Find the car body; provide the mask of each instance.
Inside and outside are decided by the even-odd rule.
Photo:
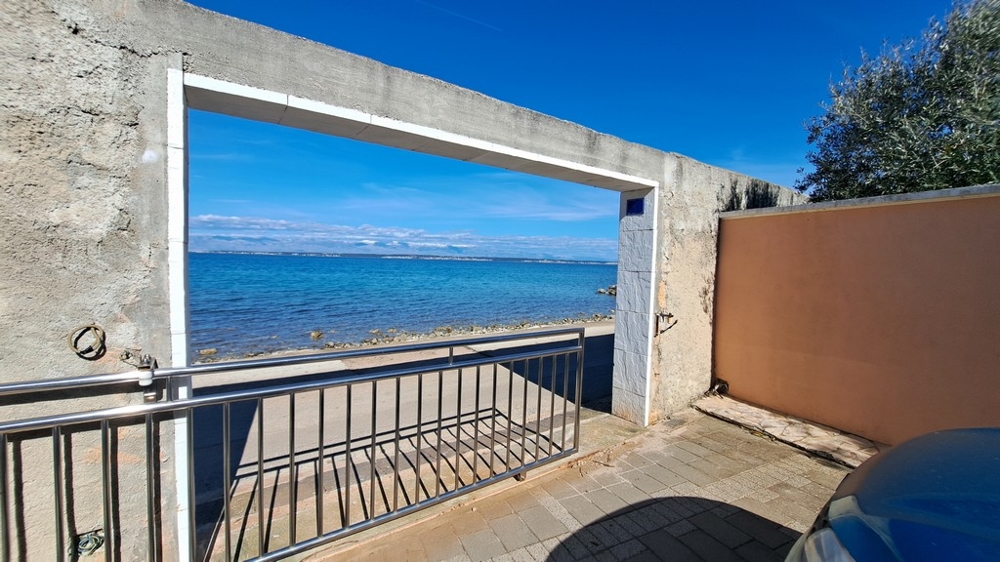
[[[786,562],[873,561],[1000,561],[1000,428],[970,428],[938,431],[911,439],[872,457],[844,479],[809,531],[800,538],[789,553]]]

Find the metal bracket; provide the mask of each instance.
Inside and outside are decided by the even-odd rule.
[[[155,358],[148,354],[144,354],[140,356],[138,365],[139,373],[138,385],[143,389],[144,402],[149,403],[159,401],[159,390],[158,385],[154,384],[153,375],[155,370],[158,366]]]
[[[657,313],[655,316],[655,335],[659,335],[675,326],[678,321],[673,314],[668,312],[669,313]]]

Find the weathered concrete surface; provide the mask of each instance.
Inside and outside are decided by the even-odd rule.
[[[169,356],[166,280],[166,239],[163,152],[166,67],[181,63],[179,54],[140,52],[106,44],[81,30],[78,21],[43,2],[15,0],[0,3],[0,65],[5,69],[0,92],[0,185],[6,203],[0,209],[0,284],[0,381],[65,377],[131,369],[117,358],[124,349],[136,349],[160,358]],[[14,559],[53,560],[51,440],[37,438],[14,441],[7,461],[26,501],[11,514],[18,531],[12,548]],[[100,447],[97,432],[77,432],[64,438],[68,468],[64,478],[68,495],[78,501],[64,518],[68,535],[103,527],[100,505]],[[141,441],[123,439],[117,449],[115,478],[121,481],[119,531],[126,542],[145,535],[145,520],[144,483]],[[11,401],[0,407],[0,420],[56,413],[98,403],[114,405],[135,402],[137,393],[115,394],[71,400]],[[106,329],[108,350],[103,358],[91,362],[78,358],[67,345],[67,337],[75,328],[93,322]],[[164,459],[162,496],[166,505],[173,504],[172,466]],[[164,424],[161,440],[172,440],[169,424]],[[122,549],[124,559],[136,558],[134,551]],[[115,433],[123,438],[135,428],[123,428]]]
[[[735,183],[741,191],[747,189],[751,178],[672,154],[665,164],[659,212],[660,216],[657,233],[656,312],[661,315],[659,325],[654,327],[654,363],[651,385],[652,417],[666,415],[684,408],[709,388],[712,374],[712,345],[719,210],[726,207],[728,194]],[[776,196],[776,205],[783,206],[804,202],[805,197],[788,189],[766,185]]]

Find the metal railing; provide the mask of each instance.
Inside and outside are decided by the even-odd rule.
[[[135,380],[158,402],[0,422],[0,561],[34,557],[33,537],[41,536],[58,559],[81,547],[78,518],[82,508],[99,515],[100,526],[85,536],[98,537],[105,560],[142,557],[155,561],[185,550],[191,559],[274,560],[297,554],[572,454],[578,448],[584,344],[583,329],[569,329],[372,349],[161,369],[93,378],[95,386]],[[164,464],[174,450],[159,441],[183,418],[188,462],[172,469],[186,482],[188,544],[173,543],[172,517],[160,513],[171,491]],[[88,388],[86,376],[59,383],[48,381],[0,385],[0,396]],[[373,355],[390,363],[358,372],[337,368],[301,375],[302,366],[350,360]],[[92,479],[101,501],[82,494],[76,481],[88,470],[100,472]],[[507,349],[474,353],[469,345],[508,344]],[[178,399],[177,387],[195,380],[194,395]],[[282,378],[256,382],[252,376],[268,369]],[[212,376],[225,373],[237,378],[210,387]],[[90,433],[89,455],[77,451]]]

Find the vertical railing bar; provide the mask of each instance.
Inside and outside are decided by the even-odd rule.
[[[435,481],[435,497],[440,496],[440,488],[442,480],[441,475],[442,438],[443,398],[443,371],[438,371],[437,416],[437,432]]]
[[[102,479],[103,513],[104,536],[105,540],[104,544],[105,560],[111,561],[114,548],[114,531],[112,527],[112,518],[111,513],[112,505],[112,499],[110,471],[110,421],[106,419],[101,421],[100,427],[101,439]]]
[[[289,546],[296,544],[297,540],[296,536],[297,516],[297,481],[296,466],[295,433],[296,392],[289,393],[289,415],[288,436],[289,458],[288,462],[289,474],[289,488],[288,492],[289,504]]]
[[[323,387],[318,390],[318,420],[317,471],[316,484],[317,488],[315,494],[316,502],[316,527],[317,531],[316,536],[320,536],[324,534],[323,510],[325,489],[324,480],[325,444],[325,395],[326,391]]]
[[[569,354],[564,354],[565,361],[563,374],[564,384],[562,396],[563,402],[561,443],[560,452],[564,452],[566,443],[566,432],[568,408],[568,403],[569,381],[570,375],[569,370],[570,362],[570,358]]]
[[[188,535],[189,539],[189,550],[191,558],[195,560],[197,553],[196,494],[194,456],[194,412],[193,408],[186,409],[187,422],[186,427],[187,437],[186,441],[187,453],[187,460],[188,484],[187,489],[189,510],[188,519],[189,531]]]
[[[52,430],[53,471],[55,523],[55,543],[57,556],[61,557],[64,551],[64,531],[62,518],[64,509],[63,492],[63,481],[62,474],[63,470],[62,461],[62,435],[61,426],[54,426]]]
[[[495,466],[496,458],[496,433],[497,411],[497,388],[498,366],[495,362],[493,365],[492,380],[491,417],[491,439],[490,462],[490,476],[496,476]]]
[[[0,434],[0,561],[5,562],[10,562],[9,510],[9,499],[7,491],[7,470],[8,438],[6,433]]]
[[[157,530],[156,517],[159,507],[156,503],[154,492],[156,488],[156,474],[154,470],[158,451],[154,447],[155,439],[153,419],[153,414],[147,414],[145,418],[146,474],[146,496],[147,518],[147,558],[148,562],[159,560],[157,538]]]
[[[510,471],[512,440],[512,426],[514,413],[513,410],[513,394],[514,372],[514,364],[513,361],[508,364],[508,394],[506,419],[507,431],[505,462],[505,472]]]
[[[528,387],[530,380],[530,365],[528,359],[524,359],[524,377],[522,407],[522,423],[520,431],[521,435],[521,447],[519,456],[520,466],[526,465],[526,439],[527,427]]]
[[[392,512],[398,511],[398,498],[400,481],[399,460],[400,436],[401,385],[402,381],[402,377],[396,377],[395,415],[394,457],[393,464],[393,505]]]
[[[264,500],[263,496],[264,492],[263,470],[264,456],[264,405],[263,398],[257,398],[257,474],[256,491],[258,507],[257,511],[258,527],[258,556],[263,556],[265,553],[265,537]]]
[[[550,458],[553,454],[554,439],[553,441],[554,431],[554,415],[555,399],[556,375],[558,371],[557,362],[557,355],[551,356],[552,362],[552,366],[550,374],[550,386],[549,390],[550,400],[549,423],[549,430],[547,447],[548,455]]]
[[[472,484],[478,482],[478,475],[479,423],[480,396],[481,386],[481,366],[476,366],[475,405],[474,421],[473,444],[473,471]]]
[[[578,340],[580,349],[577,353],[577,371],[575,400],[574,441],[574,450],[578,449],[579,445],[580,423],[580,412],[582,397],[582,388],[584,352],[585,348],[585,334],[582,328],[578,335]]]
[[[461,451],[461,427],[462,405],[463,377],[463,371],[460,367],[458,370],[457,390],[456,415],[455,421],[456,425],[456,440],[454,465],[455,473],[455,479],[454,490],[459,489],[460,485]]]
[[[544,356],[537,357],[538,365],[538,374],[536,390],[537,397],[536,410],[535,446],[533,461],[537,461],[539,457],[541,434],[542,408],[542,392],[544,381]]]
[[[345,518],[344,527],[350,526],[351,522],[350,512],[351,502],[351,482],[353,478],[352,437],[352,394],[353,384],[346,385],[346,414],[347,418],[346,429],[346,436],[345,440],[346,444],[345,483]]]
[[[231,415],[231,402],[224,402],[223,405],[223,478],[223,514],[225,539],[224,543],[225,549],[225,560],[232,560],[231,535],[230,506],[231,480],[231,437],[230,433]]]
[[[369,509],[369,519],[375,519],[376,469],[376,452],[377,440],[376,442],[377,432],[376,422],[377,414],[377,381],[373,380],[371,386],[372,399],[371,402],[371,433],[370,456],[370,486]]]
[[[419,493],[421,485],[421,481],[420,466],[423,436],[422,427],[422,405],[423,373],[418,373],[417,396],[417,429],[415,469],[415,481],[414,498],[413,503],[418,503],[420,499]]]

